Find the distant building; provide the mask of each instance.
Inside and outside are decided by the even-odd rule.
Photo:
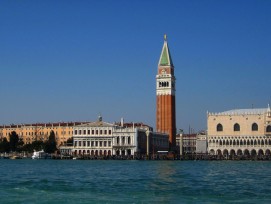
[[[250,109],[239,109],[233,110],[217,113],[208,113],[208,117],[207,121],[208,125],[208,150],[209,154],[218,155],[222,155],[225,157],[239,155],[251,156],[258,155],[270,155],[271,145],[271,110],[268,104],[268,108]]]
[[[76,125],[82,124],[85,122],[61,122],[59,123],[46,123],[24,124],[20,124],[6,125],[0,126],[0,138],[4,138],[5,136],[9,141],[9,134],[13,131],[15,131],[22,140],[23,140],[24,144],[29,144],[37,140],[44,141],[48,140],[51,131],[54,131],[56,139],[57,145],[59,146],[65,144],[68,139],[72,137],[73,133],[73,127]]]
[[[206,132],[201,132],[197,134],[196,137],[196,153],[206,154],[207,152],[207,137]]]
[[[186,154],[192,154],[196,152],[196,144],[197,134],[183,134],[182,137],[183,149],[183,153]]]
[[[178,148],[180,155],[190,154],[199,153],[207,153],[207,137],[205,132],[200,132],[196,134],[187,134],[181,133],[177,135],[176,136],[176,147]]]
[[[105,156],[110,156],[114,155],[121,156],[131,156],[145,154],[149,151],[168,150],[168,135],[166,134],[153,133],[152,128],[148,126],[141,123],[125,123],[123,122],[114,124],[105,122],[99,117],[98,121],[75,126],[74,128],[73,141],[72,153],[75,155]],[[67,152],[67,148],[63,147],[62,150]]]

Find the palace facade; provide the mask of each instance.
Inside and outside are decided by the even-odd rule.
[[[231,110],[223,112],[217,113],[207,113],[208,137],[208,153],[215,155],[224,155],[225,157],[237,155],[255,156],[256,155],[271,155],[271,110],[268,104],[268,108],[252,109],[243,109]]]
[[[140,123],[125,123],[123,122],[114,124],[105,122],[99,116],[98,121],[75,126],[74,128],[73,141],[73,147],[61,147],[62,154],[84,155],[97,156],[111,156],[116,155],[127,156],[142,155],[147,153],[147,151],[153,151],[157,152],[158,150],[163,151],[168,150],[168,135],[160,133],[153,133],[152,128],[144,124]]]

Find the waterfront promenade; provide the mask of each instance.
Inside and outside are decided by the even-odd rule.
[[[183,161],[196,160],[211,161],[218,160],[216,161],[228,160],[239,161],[243,160],[258,161],[271,161],[271,155],[259,155],[249,156],[245,155],[239,156],[241,155],[227,156],[220,155],[200,154],[186,154],[182,155],[174,154],[152,154],[148,156],[143,154],[142,155],[126,156],[117,155],[111,156],[98,156],[86,154],[84,155],[69,155],[51,154],[47,154],[49,155],[45,158],[47,159],[62,160],[158,160],[156,161],[163,160],[179,160]],[[31,153],[18,153],[15,152],[11,153],[1,153],[0,155],[0,159],[31,159],[32,155]]]

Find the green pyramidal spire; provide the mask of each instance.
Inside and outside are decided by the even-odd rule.
[[[167,42],[167,37],[168,36],[164,35],[164,43],[161,54],[159,62],[160,67],[161,66],[173,66],[173,64],[170,53]]]

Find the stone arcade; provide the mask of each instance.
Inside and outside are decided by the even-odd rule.
[[[271,110],[268,104],[268,108],[252,109],[240,109],[227,111],[219,113],[207,113],[208,133],[208,153],[212,155],[224,155],[224,157],[227,157],[236,155],[241,156],[270,155],[271,145]]]

